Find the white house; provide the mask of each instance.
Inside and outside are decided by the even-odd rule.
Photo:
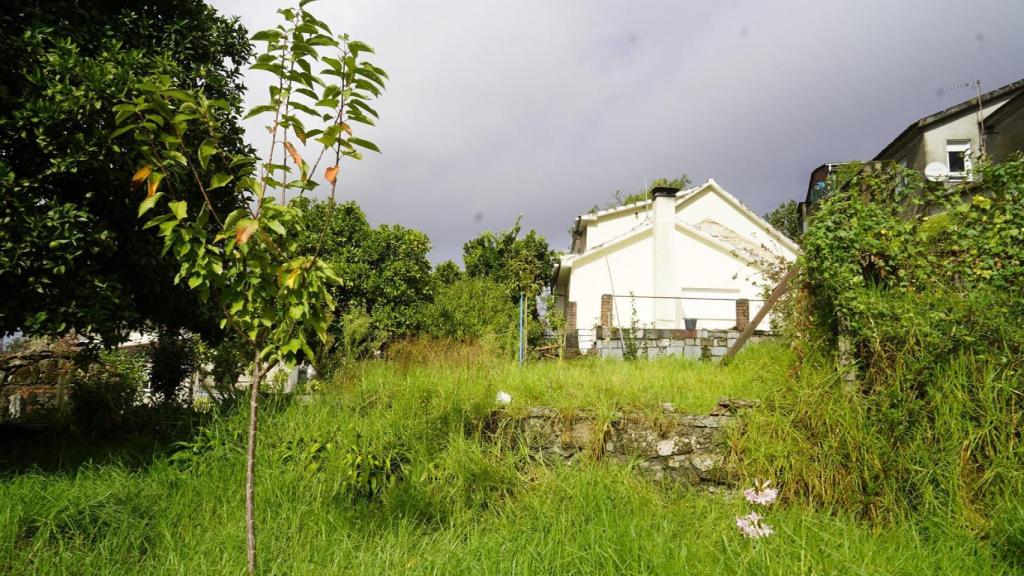
[[[580,348],[589,348],[597,326],[669,329],[728,329],[737,326],[737,310],[745,307],[751,319],[756,313],[772,283],[766,274],[772,266],[779,268],[797,258],[798,246],[736,199],[712,179],[691,189],[655,188],[652,199],[577,217],[570,252],[563,256],[557,270],[555,293],[566,315],[567,329],[578,330]],[[758,329],[768,329],[767,319]]]

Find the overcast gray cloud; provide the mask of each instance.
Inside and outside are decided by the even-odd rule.
[[[786,199],[803,197],[810,169],[826,161],[870,158],[913,120],[971,97],[966,89],[938,95],[939,87],[979,77],[988,90],[1024,77],[1023,3],[1018,0],[806,2],[502,1],[321,1],[310,6],[322,20],[376,47],[375,63],[387,70],[392,79],[378,106],[382,121],[367,134],[385,153],[343,166],[341,197],[358,201],[373,223],[398,223],[428,232],[434,244],[433,260],[460,259],[462,243],[486,229],[504,229],[521,213],[525,226],[542,232],[555,247],[564,248],[571,219],[594,204],[608,201],[616,190],[636,192],[645,180],[688,173],[696,182],[712,177],[760,214]],[[212,0],[222,12],[239,16],[252,31],[274,25],[277,2],[262,0]],[[254,102],[263,99],[265,82],[256,72],[248,80]],[[254,142],[267,137],[255,123],[249,129]]]

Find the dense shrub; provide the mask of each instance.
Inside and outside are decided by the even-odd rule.
[[[491,341],[504,351],[515,350],[518,325],[518,311],[501,285],[494,281],[483,277],[464,277],[449,285],[440,288],[431,304],[425,307],[422,315],[423,331],[432,337],[465,342],[483,340]]]
[[[944,352],[963,347],[982,352],[976,344],[986,342],[984,331],[999,330],[1006,343],[1019,345],[1022,340],[1003,331],[1011,323],[989,318],[984,327],[972,319],[972,307],[955,307],[955,300],[983,298],[1005,310],[1014,308],[1024,295],[1024,197],[1024,159],[1002,164],[980,166],[977,180],[949,188],[923,180],[919,173],[894,167],[883,171],[866,171],[857,165],[849,169],[853,173],[840,176],[848,185],[825,200],[804,237],[804,281],[816,325],[833,338],[841,334],[851,339],[864,360],[893,361],[892,356],[880,357],[879,345],[906,352],[906,346],[893,346],[893,338],[915,338],[921,329],[945,335]],[[979,295],[998,291],[999,298]],[[917,305],[911,308],[907,305],[916,299]]]
[[[200,367],[199,344],[198,338],[192,335],[182,333],[178,330],[164,329],[159,332],[156,341],[149,347],[150,371],[150,387],[161,402],[184,403],[189,400],[189,392],[190,380]]]
[[[229,333],[221,342],[212,345],[200,343],[198,347],[199,362],[201,367],[204,387],[207,377],[212,383],[212,388],[207,390],[209,394],[222,402],[230,402],[237,400],[238,390],[236,386],[239,377],[250,364],[253,353],[251,344],[238,335]]]
[[[147,379],[145,356],[119,351],[101,354],[99,361],[76,373],[70,381],[70,396],[75,426],[82,432],[101,432],[114,429],[125,422],[130,412],[141,400],[141,393]]]

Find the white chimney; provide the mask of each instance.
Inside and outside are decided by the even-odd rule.
[[[677,317],[677,301],[666,297],[680,296],[676,292],[675,268],[673,251],[675,227],[676,194],[680,189],[667,187],[655,187],[651,192],[653,203],[653,275],[652,282],[654,301],[653,300],[655,328],[664,329],[673,329],[678,327],[680,321]]]

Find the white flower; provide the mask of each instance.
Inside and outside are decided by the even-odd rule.
[[[504,406],[510,404],[512,399],[511,395],[503,391],[498,391],[495,402],[500,405]]]

